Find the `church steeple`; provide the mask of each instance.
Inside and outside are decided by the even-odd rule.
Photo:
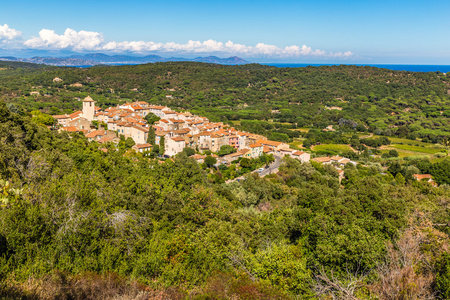
[[[95,101],[89,96],[87,96],[83,101],[83,109],[82,116],[89,121],[93,121],[95,112]]]

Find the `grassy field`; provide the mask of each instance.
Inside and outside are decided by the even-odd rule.
[[[419,141],[420,140],[413,140],[402,138],[392,137],[388,137],[392,144],[399,144],[412,145],[416,145],[420,146],[427,147],[431,146],[432,144]],[[373,139],[378,138],[383,136],[375,135],[374,135],[370,138]]]
[[[324,144],[320,145],[317,145],[312,147],[312,150],[317,151],[333,151],[337,152],[346,151],[352,151],[352,149],[350,146],[342,144]]]
[[[303,143],[302,141],[298,139],[294,139],[294,142],[290,143],[289,144],[292,149],[301,149]]]
[[[293,131],[308,132],[309,132],[310,129],[308,128],[297,128],[295,129],[290,129]]]
[[[421,153],[434,154],[442,151],[441,150],[441,149],[434,148],[422,146],[409,145],[399,144],[393,144],[389,146],[397,149],[404,150],[408,151]]]

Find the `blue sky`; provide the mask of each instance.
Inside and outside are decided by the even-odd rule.
[[[127,53],[136,55],[157,54],[168,57],[181,55],[186,57],[210,55],[225,57],[235,55],[254,62],[367,63],[450,64],[450,1],[387,1],[383,0],[335,1],[322,0],[310,1],[234,1],[169,1],[106,1],[102,0],[88,1],[54,1],[4,0],[0,7],[0,55],[7,54],[35,53],[28,50],[75,52]]]

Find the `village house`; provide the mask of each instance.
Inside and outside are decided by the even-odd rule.
[[[425,181],[430,183],[431,185],[436,186],[437,186],[437,183],[433,180],[431,175],[429,174],[413,174],[413,178],[418,181]]]
[[[302,163],[310,161],[310,154],[306,152],[300,151],[296,151],[291,154],[291,157],[295,158],[301,161]]]
[[[67,126],[73,126],[80,130],[90,130],[90,128],[91,122],[84,118],[80,117],[69,122]]]
[[[95,140],[97,141],[106,136],[111,137],[116,137],[115,133],[111,131],[103,130],[95,130],[85,135],[88,140],[91,141]]]
[[[330,157],[315,157],[317,158],[313,158],[312,161],[313,161],[324,164],[331,164],[331,160]]]
[[[147,128],[136,126],[130,126],[130,136],[134,141],[137,144],[145,144],[147,141],[149,129]]]
[[[258,143],[254,144],[249,145],[249,146],[251,150],[251,156],[252,158],[256,158],[262,155],[263,153],[263,145]]]
[[[185,147],[185,142],[184,138],[178,137],[173,137],[175,138],[171,138],[165,139],[165,150],[164,154],[170,157],[182,152]]]
[[[54,117],[63,130],[70,132],[83,131],[89,140],[95,140],[101,143],[112,142],[118,142],[121,135],[127,138],[132,138],[136,144],[133,148],[140,153],[152,148],[147,142],[149,127],[144,117],[150,113],[161,118],[153,126],[155,133],[155,144],[161,144],[161,140],[164,136],[164,145],[165,155],[170,157],[182,152],[185,147],[190,147],[204,153],[205,151],[218,152],[222,146],[230,146],[239,151],[221,158],[221,163],[228,163],[239,158],[256,158],[264,154],[289,155],[303,162],[309,161],[310,157],[308,153],[291,149],[288,144],[269,140],[265,136],[238,131],[234,128],[219,122],[210,122],[207,118],[194,115],[188,112],[176,112],[165,106],[150,105],[145,101],[123,103],[115,107],[110,107],[104,110],[96,106],[94,100],[88,96],[83,101],[83,110],[69,115],[59,115]],[[93,121],[106,124],[105,128],[99,127],[99,130],[91,130]],[[324,163],[333,163],[338,165],[345,161],[336,158],[330,159]]]
[[[268,140],[261,139],[256,142],[259,143],[265,146],[268,146],[273,148],[275,152],[282,149],[289,149],[289,145],[285,143]]]
[[[68,126],[68,122],[71,120],[70,116],[66,114],[67,115],[53,115],[52,117],[57,120],[57,124],[62,126],[64,127]]]
[[[133,149],[137,152],[144,153],[142,152],[147,152],[152,150],[152,145],[148,143],[144,143],[146,144],[137,144],[132,147],[132,149]]]

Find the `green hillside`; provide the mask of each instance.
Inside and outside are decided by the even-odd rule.
[[[450,277],[449,233],[450,211],[450,162],[443,146],[436,148],[425,142],[408,143],[411,139],[396,138],[391,141],[386,136],[354,134],[353,122],[382,130],[389,130],[402,136],[423,130],[446,133],[447,82],[441,73],[420,74],[347,66],[294,69],[279,69],[256,65],[233,67],[193,63],[165,63],[139,66],[39,69],[35,72],[4,77],[1,88],[0,119],[0,297],[6,299],[284,299],[387,299],[448,298]],[[346,164],[342,179],[334,167],[284,158],[278,173],[261,178],[256,174],[245,175],[245,179],[226,184],[222,168],[204,168],[184,153],[163,161],[130,151],[124,140],[118,145],[89,142],[83,134],[52,131],[26,111],[38,109],[51,113],[79,108],[78,98],[88,94],[105,106],[129,100],[145,100],[187,109],[218,119],[239,119],[241,126],[257,131],[261,128],[271,134],[302,126],[314,127],[343,119],[338,132],[302,129],[302,143],[326,143],[317,152],[347,151],[359,165]],[[439,186],[414,179],[413,174],[431,174]],[[369,156],[368,148],[389,155],[385,160]],[[432,161],[415,157],[421,151],[433,155],[441,154]],[[428,109],[437,107],[445,112],[435,116]],[[349,146],[334,146],[347,143],[362,151],[354,153]],[[343,110],[323,110],[338,105]],[[419,121],[423,129],[412,131]],[[55,77],[63,78],[63,82],[53,83]],[[402,160],[395,155],[412,155]],[[11,72],[25,72],[19,68]]]
[[[72,111],[82,106],[77,99],[90,94],[104,107],[129,100],[141,100],[167,105],[173,108],[186,109],[217,121],[250,120],[260,120],[260,123],[247,124],[243,128],[261,133],[269,129],[311,127],[322,129],[329,125],[340,125],[355,128],[360,125],[377,134],[393,135],[402,126],[416,137],[433,139],[450,136],[450,78],[441,73],[416,73],[357,66],[330,66],[299,68],[278,68],[259,65],[227,66],[187,62],[169,62],[132,66],[102,66],[85,69],[73,68],[52,68],[29,74],[4,78],[0,84],[0,93],[3,99],[27,110],[39,109],[53,113]],[[63,82],[55,83],[51,80],[56,77],[62,78]],[[42,96],[29,95],[33,91],[39,91]],[[75,83],[82,83],[82,87],[70,87]],[[325,109],[334,107],[340,109]]]

